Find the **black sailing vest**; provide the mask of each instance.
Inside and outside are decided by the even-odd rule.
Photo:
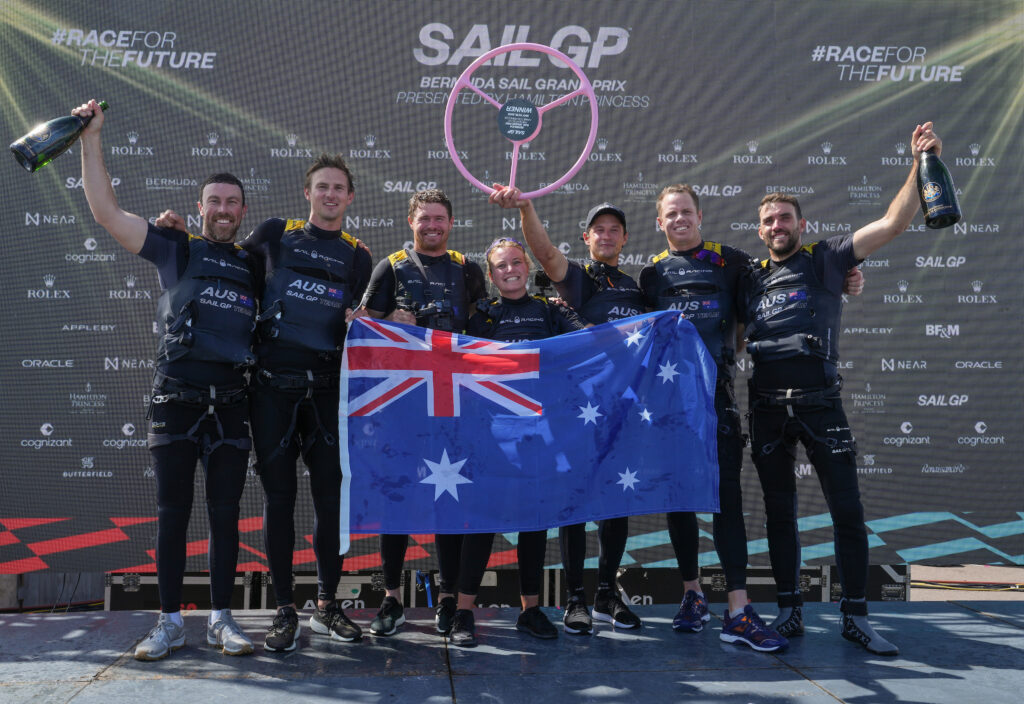
[[[748,301],[747,348],[755,363],[778,360],[798,356],[814,356],[835,365],[839,358],[837,345],[842,309],[841,292],[832,292],[825,287],[814,270],[813,245],[804,245],[799,251],[777,267],[769,268],[769,260],[764,260],[752,267],[753,285]]]
[[[488,300],[482,300],[477,303],[477,310],[487,316],[488,331],[484,336],[490,339],[509,342],[546,339],[558,333],[550,305],[543,296],[531,296],[523,300],[509,302],[499,297]]]
[[[427,262],[421,254],[419,258],[423,266],[423,273],[413,259],[409,250],[399,250],[388,257],[396,277],[396,299],[400,306],[411,304],[417,311],[434,310],[434,314],[422,316],[423,326],[460,332],[465,329],[468,318],[468,306],[464,271],[465,261],[464,255],[454,250],[447,250],[447,259],[429,257]],[[417,313],[418,320],[422,317]]]
[[[338,238],[318,238],[309,233],[304,220],[287,220],[281,239],[279,261],[266,281],[259,320],[261,341],[321,352],[336,352],[342,349],[346,332],[345,313],[352,301],[353,267],[358,241],[347,233],[341,232]]]
[[[617,268],[598,262],[592,261],[585,266],[585,274],[595,283],[596,291],[577,311],[584,320],[594,324],[598,324],[642,314],[646,311],[643,296],[634,280]]]
[[[736,315],[734,300],[735,292],[730,290],[726,271],[727,261],[722,255],[722,244],[705,241],[703,248],[688,256],[675,255],[666,249],[651,261],[657,273],[657,309],[662,310],[678,310],[695,326],[703,341],[721,369],[732,371],[735,361]]]
[[[158,356],[161,362],[173,362],[179,360],[228,363],[238,366],[247,366],[256,363],[251,348],[256,308],[256,281],[248,262],[250,255],[236,244],[231,248],[217,246],[202,237],[188,235],[188,260],[185,270],[175,285],[163,292],[158,302],[157,315],[164,328],[164,334],[159,343]]]

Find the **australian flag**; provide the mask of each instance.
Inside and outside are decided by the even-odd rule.
[[[343,358],[340,409],[340,431],[343,474],[342,505],[343,551],[348,529],[356,533],[455,533],[528,531],[628,515],[674,511],[718,511],[717,423],[714,405],[716,366],[693,326],[677,312],[666,311],[634,317],[543,340],[510,344],[362,317],[350,326]]]

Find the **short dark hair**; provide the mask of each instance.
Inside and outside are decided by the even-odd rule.
[[[240,189],[242,197],[242,205],[245,206],[245,193],[243,184],[237,177],[230,173],[226,172],[210,174],[200,185],[199,203],[203,201],[203,193],[206,186],[215,183],[223,183],[236,186]]]
[[[451,202],[445,193],[441,190],[436,188],[418,191],[412,194],[409,200],[408,215],[411,218],[417,209],[422,205],[432,203],[440,203],[446,208],[449,219],[453,217],[453,210]]]
[[[305,174],[304,181],[304,189],[309,189],[311,185],[313,175],[315,172],[325,168],[332,168],[337,169],[345,173],[348,181],[348,193],[354,192],[354,180],[350,170],[341,154],[336,154],[332,155],[325,153],[321,153],[309,168]]]
[[[660,217],[660,207],[663,200],[670,195],[675,194],[689,194],[693,200],[697,211],[700,212],[700,206],[699,197],[692,186],[690,184],[678,183],[665,187],[659,194],[656,201],[656,209]]]
[[[801,209],[797,198],[791,195],[779,192],[772,192],[763,197],[758,207],[759,214],[761,209],[765,205],[772,203],[787,203],[793,205],[798,219],[802,219]]]

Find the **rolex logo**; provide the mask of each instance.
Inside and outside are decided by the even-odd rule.
[[[131,145],[135,145],[138,139],[139,135],[137,131],[132,131],[127,134],[128,141]]]
[[[900,142],[895,145],[895,149],[898,155],[904,155],[907,147],[906,143]]]
[[[370,134],[365,136],[364,140],[367,147],[374,147],[376,140],[376,135]]]
[[[531,147],[529,142],[525,142],[520,145],[520,149],[523,150],[527,150]]]
[[[291,133],[286,136],[286,140],[289,147],[293,147],[296,145],[298,137],[295,133]]]
[[[684,144],[683,140],[679,139],[675,139],[672,143],[672,147],[674,152],[681,152]]]
[[[55,282],[55,276],[51,274],[44,275],[44,283],[46,288],[52,288]]]
[[[973,143],[968,146],[973,157],[979,154],[981,146],[979,143]]]
[[[972,290],[976,293],[980,293],[983,286],[983,282],[979,280],[975,280],[971,282]]]
[[[752,154],[756,153],[760,143],[756,140],[751,140],[747,142],[748,152]]]
[[[831,142],[826,141],[820,145],[823,153],[827,155],[831,153],[833,146]]]
[[[905,280],[899,280],[897,283],[898,290],[902,293],[907,291],[909,286],[909,282]]]
[[[599,138],[597,141],[597,147],[599,151],[606,151],[608,144],[607,139],[603,138]]]
[[[124,279],[125,283],[128,288],[133,288],[136,283],[136,276],[133,274],[128,274]]]
[[[219,137],[218,133],[214,132],[209,132],[207,136],[208,143],[212,146],[217,144]]]

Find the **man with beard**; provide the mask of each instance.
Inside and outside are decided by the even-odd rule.
[[[582,238],[589,250],[590,261],[583,265],[569,260],[551,241],[531,200],[520,199],[520,190],[496,184],[489,200],[505,208],[518,208],[526,243],[564,301],[577,312],[584,323],[598,324],[645,313],[643,296],[635,281],[618,268],[619,256],[629,237],[624,211],[607,202],[596,205],[588,213]],[[628,517],[601,520],[598,524],[599,545],[598,587],[592,612],[593,618],[627,630],[640,627],[642,622],[619,597],[616,587],[616,574],[621,562],[628,534]],[[583,566],[586,555],[586,536],[584,523],[561,527],[559,534],[567,586],[567,600],[563,622],[566,633],[588,635],[594,630],[583,583]]]
[[[486,285],[481,268],[456,251],[447,249],[447,243],[454,221],[451,201],[440,189],[429,189],[414,193],[410,198],[407,220],[413,235],[413,246],[396,252],[376,265],[360,308],[349,318],[365,315],[442,331],[463,332],[472,313],[471,304],[486,296]],[[380,545],[386,594],[378,613],[371,623],[370,630],[374,635],[386,636],[394,633],[405,620],[400,594],[400,580],[409,536],[381,534]],[[435,623],[438,633],[452,632],[457,609],[456,597],[463,535],[437,535],[435,539],[441,576]],[[465,622],[466,629],[472,627],[472,622]]]
[[[206,640],[231,656],[252,653],[253,645],[231,616],[230,605],[237,561],[239,503],[245,481],[250,444],[245,369],[255,361],[251,349],[253,323],[256,313],[256,278],[251,257],[233,241],[246,210],[243,184],[231,174],[221,173],[208,177],[200,187],[199,212],[203,219],[201,237],[157,227],[119,207],[103,162],[101,136],[104,114],[94,100],[73,110],[73,114],[92,118],[81,137],[83,185],[93,216],[125,249],[157,265],[162,292],[158,305],[158,320],[161,331],[151,405],[149,447],[156,479],[158,512],[156,558],[161,611],[158,622],[136,648],[134,655],[138,660],[160,660],[186,643],[180,610],[182,585],[186,561],[187,528],[192,508],[196,460],[203,463],[210,534],[209,563],[212,605]]]
[[[884,216],[852,233],[803,246],[801,240],[806,227],[797,198],[781,193],[766,194],[759,206],[759,236],[769,249],[769,258],[755,264],[746,301],[747,349],[755,363],[750,385],[750,432],[752,453],[764,494],[769,551],[781,612],[773,627],[788,637],[803,635],[802,602],[797,584],[800,548],[796,517],[796,487],[794,473],[797,440],[803,443],[827,499],[834,528],[835,553],[841,581],[842,636],[879,655],[898,655],[898,648],[877,633],[868,622],[865,595],[868,566],[868,542],[857,478],[856,444],[841,404],[837,346],[842,308],[841,289],[845,272],[907,229],[919,207],[915,176],[923,150],[941,151],[941,142],[928,122],[915,128],[911,140],[914,166]]]
[[[346,331],[346,311],[365,291],[371,269],[371,256],[358,240],[342,230],[345,210],[354,198],[354,181],[342,156],[321,154],[305,173],[304,194],[311,206],[308,220],[269,219],[258,225],[241,244],[261,262],[265,275],[261,289],[256,348],[259,366],[251,381],[251,408],[257,467],[265,491],[264,540],[278,609],[264,642],[265,650],[287,652],[296,649],[300,628],[293,592],[294,510],[298,489],[296,466],[300,453],[307,468],[314,511],[313,544],[318,576],[317,606],[309,620],[311,631],[341,641],[359,640],[362,630],[345,615],[335,597],[343,565],[339,536],[341,472],[338,433],[340,359]]]

